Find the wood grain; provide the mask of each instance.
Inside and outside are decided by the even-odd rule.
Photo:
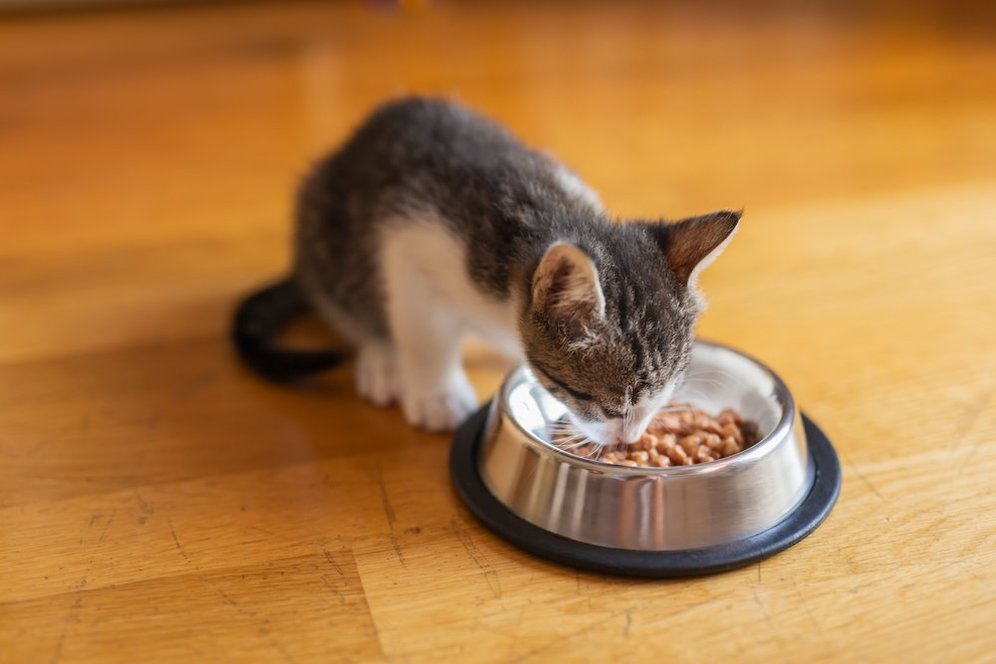
[[[858,12],[772,6],[756,11],[677,5],[440,5],[407,12],[359,4],[260,3],[11,18],[0,24],[0,468],[0,662],[560,660],[993,662],[996,576],[996,48],[985,6],[946,13],[927,5],[870,5]],[[235,298],[285,267],[291,189],[308,162],[341,139],[376,101],[408,91],[447,93],[481,108],[578,169],[619,216],[672,217],[720,207],[746,207],[744,230],[703,279],[711,304],[700,333],[745,349],[780,371],[808,412],[828,430],[845,464],[844,493],[829,520],[804,543],[750,568],[692,581],[646,582],[579,573],[532,558],[484,531],[457,502],[446,473],[447,437],[411,431],[396,410],[372,407],[353,396],[351,369],[330,374],[309,389],[289,390],[257,381],[235,362],[224,334]],[[494,391],[507,367],[473,344],[466,361],[482,400]],[[304,343],[324,339],[311,321],[294,332]]]

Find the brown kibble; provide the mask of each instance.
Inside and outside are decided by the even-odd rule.
[[[743,422],[743,420],[739,413],[732,409],[727,408],[722,411],[716,419],[723,424],[730,423],[740,426]]]
[[[577,456],[587,457],[593,455],[593,448],[589,445],[583,445],[570,450],[570,454],[571,453]]]
[[[678,413],[666,413],[658,416],[651,425],[652,428],[655,432],[659,430],[668,430],[672,431],[681,429],[685,425]]]
[[[719,434],[722,430],[722,426],[714,419],[708,416],[706,416],[704,423],[699,426],[699,431],[704,433]]]
[[[739,443],[742,443],[744,439],[744,435],[741,428],[735,424],[727,424],[722,427],[721,434],[724,438],[732,438]]]
[[[690,454],[694,454],[700,445],[701,439],[700,435],[695,434],[691,434],[678,440],[678,443],[685,453]]]
[[[663,451],[676,445],[677,443],[677,438],[675,434],[671,433],[666,433],[658,437],[659,444],[658,449]]]
[[[667,454],[672,463],[676,465],[686,465],[686,463],[691,461],[684,449],[680,446],[676,445],[668,450]]]
[[[745,420],[734,410],[727,408],[714,417],[703,411],[684,404],[672,404],[667,411],[659,413],[651,422],[646,432],[637,443],[628,446],[623,444],[606,449],[600,459],[604,463],[636,467],[653,467],[660,468],[710,462],[733,455],[754,444],[761,438],[756,424]],[[597,444],[588,444],[571,450],[573,454],[592,459],[600,448]]]
[[[731,438],[728,438],[724,440],[722,448],[722,456],[725,457],[730,456],[739,452],[742,448],[738,443]]]

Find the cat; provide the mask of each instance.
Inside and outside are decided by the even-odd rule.
[[[667,403],[686,371],[697,319],[705,303],[697,290],[698,273],[724,249],[739,225],[740,211],[721,211],[672,223],[642,220],[613,223],[595,193],[573,172],[545,154],[526,147],[498,124],[450,100],[415,97],[391,101],[377,108],[339,150],[319,161],[298,191],[292,275],[246,300],[237,312],[233,333],[240,353],[250,366],[271,379],[292,380],[337,364],[343,357],[336,352],[293,352],[277,347],[272,337],[287,319],[306,308],[314,311],[355,349],[356,392],[377,405],[399,402],[409,424],[435,431],[451,430],[477,408],[477,399],[460,363],[460,338],[473,332],[510,357],[525,363],[542,385],[565,404],[575,425],[596,442],[638,441],[654,413]]]

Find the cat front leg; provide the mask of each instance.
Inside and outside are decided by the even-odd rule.
[[[392,343],[385,341],[372,341],[362,344],[358,349],[355,366],[357,391],[360,396],[377,405],[386,406],[400,398],[401,390],[399,371],[397,364],[397,351]]]
[[[401,375],[401,402],[406,419],[412,425],[432,431],[449,431],[454,429],[478,407],[476,396],[461,365],[460,356],[461,325],[459,316],[426,276],[417,270],[393,269],[389,267],[386,271],[387,311]]]

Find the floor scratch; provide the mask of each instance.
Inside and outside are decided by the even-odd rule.
[[[753,595],[755,602],[759,607],[766,622],[773,631],[773,632],[777,632],[775,625],[767,609],[756,588],[753,591]]]
[[[554,633],[554,638],[539,646],[525,652],[511,660],[511,662],[522,662],[549,649],[559,643],[566,642],[577,636],[585,634],[590,634],[593,629],[601,626],[619,616],[623,611],[615,611],[610,613],[606,616],[592,622],[579,629],[566,634],[558,634]]]
[[[78,620],[79,611],[82,605],[82,596],[78,593],[64,620],[63,627],[56,645],[56,648],[50,661],[55,664],[61,659],[65,641],[70,625],[75,624]]]
[[[375,466],[376,470],[376,476],[382,500],[383,508],[390,526],[393,530],[396,518],[394,510],[387,493],[383,478],[382,468],[380,462],[378,461]]]
[[[407,564],[399,542],[397,538],[395,525],[396,519],[396,515],[387,493],[386,487],[384,482],[382,469],[379,460],[375,466],[375,472],[381,496],[384,512],[388,521],[390,532],[389,536],[393,548],[402,566],[407,568]]]
[[[977,404],[966,413],[961,419],[957,431],[952,437],[954,441],[951,445],[949,449],[954,450],[959,448],[964,440],[969,434],[981,415],[987,411],[988,404],[996,390],[988,389],[984,394]],[[970,464],[975,454],[982,445],[983,437],[978,442],[972,445],[968,453],[964,455],[962,462],[959,466],[958,470],[958,474],[962,474]]]
[[[826,641],[826,636],[822,627],[819,621],[817,621],[803,594],[799,589],[797,583],[793,577],[792,579],[792,583],[798,597],[810,621],[816,629],[819,635]]]
[[[226,603],[232,606],[238,606],[238,603],[226,593],[222,590],[220,588],[216,588],[217,591],[221,596]]]
[[[153,514],[155,510],[153,504],[146,501],[141,494],[139,490],[135,489],[133,492],[135,498],[139,505],[140,509],[144,514],[149,515]]]
[[[496,599],[502,598],[502,591],[498,575],[497,570],[490,568],[483,559],[480,553],[470,536],[463,527],[458,518],[454,517],[451,522],[452,529],[461,543],[463,547],[469,556],[481,571],[493,594]]]
[[[340,577],[345,578],[346,575],[333,556],[324,546],[321,546],[321,549],[327,562],[330,564]]]
[[[282,643],[274,637],[270,629],[264,625],[270,621],[266,620],[264,624],[259,627],[259,632],[279,654],[280,654],[284,661],[290,664],[294,664],[296,660],[284,647]]]
[[[169,519],[168,523],[173,540],[177,549],[185,560],[189,563],[190,561],[189,557],[187,553],[181,543],[176,533],[173,523],[171,519]]]
[[[856,464],[847,459],[847,465],[868,489],[877,497],[881,500],[885,500],[882,495],[872,483],[858,468]]]
[[[655,619],[645,618],[642,624],[644,628],[650,627],[664,623],[668,623],[698,608],[723,601],[723,598],[711,598],[691,603],[681,607],[678,611],[662,615]]]

